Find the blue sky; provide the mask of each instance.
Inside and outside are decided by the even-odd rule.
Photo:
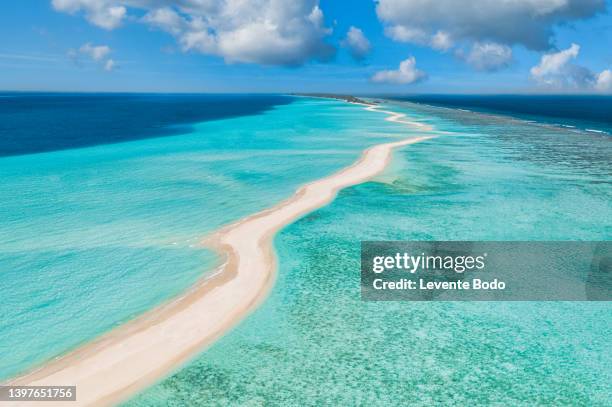
[[[182,92],[261,92],[322,91],[352,93],[513,93],[536,92],[575,93],[612,93],[612,20],[610,3],[603,0],[516,0],[505,5],[493,0],[474,0],[468,3],[451,0],[320,0],[249,0],[34,0],[0,2],[0,90]]]

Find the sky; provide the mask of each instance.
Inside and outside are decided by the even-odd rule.
[[[360,94],[475,93],[612,93],[612,0],[351,0],[31,0],[0,2],[0,90],[39,91],[168,92],[325,92]]]

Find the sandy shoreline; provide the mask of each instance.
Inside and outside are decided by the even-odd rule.
[[[243,219],[218,231],[203,242],[227,259],[214,276],[201,281],[179,298],[158,307],[58,359],[49,362],[37,370],[10,381],[10,384],[31,385],[77,385],[77,401],[62,403],[69,406],[90,405],[109,405],[126,399],[163,377],[209,345],[235,325],[265,299],[274,282],[276,263],[272,239],[279,230],[302,216],[331,202],[340,189],[364,182],[383,171],[390,161],[395,148],[429,139],[436,136],[422,136],[376,145],[367,149],[354,164],[334,174],[302,186],[292,197],[268,209]],[[369,105],[366,110],[382,112],[389,115],[386,120],[418,127],[424,131],[432,131],[431,127],[421,123],[402,120],[405,115]],[[60,405],[60,402],[46,402],[45,405]]]

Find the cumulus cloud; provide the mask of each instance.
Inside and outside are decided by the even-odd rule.
[[[147,13],[142,19],[142,21],[162,30],[170,33],[174,35],[179,35],[187,26],[186,22],[176,11],[169,7],[161,7],[153,10]]]
[[[438,31],[433,36],[431,40],[431,47],[441,51],[445,51],[449,49],[453,46],[453,42],[450,36],[447,32],[443,31]]]
[[[454,41],[448,32],[440,30],[431,35],[419,28],[416,28],[399,25],[385,27],[385,34],[392,39],[398,42],[412,43],[424,46],[428,46],[439,51],[446,51],[454,45]]]
[[[227,62],[238,62],[293,66],[302,64],[312,59],[326,60],[334,55],[336,49],[324,41],[332,31],[324,25],[324,17],[317,0],[254,0],[250,1],[238,0],[51,0],[56,10],[72,13],[82,12],[91,23],[106,29],[117,28],[132,10],[145,15],[139,20],[155,28],[168,32],[176,38],[183,51],[199,52],[223,57]]]
[[[86,19],[93,24],[103,28],[111,30],[119,26],[121,22],[126,15],[127,10],[123,5],[107,0],[52,0],[52,5],[56,10],[66,12],[73,14],[80,11],[84,11]]]
[[[416,61],[414,57],[409,57],[409,58],[401,62],[397,70],[386,70],[380,71],[374,74],[371,79],[374,82],[379,83],[408,84],[415,83],[425,79],[426,75],[423,71],[418,70],[416,67]]]
[[[112,71],[115,67],[115,63],[113,59],[108,59],[104,64],[104,70],[108,71]]]
[[[531,68],[530,73],[533,80],[540,85],[551,88],[558,89],[570,88],[580,90],[593,90],[603,92],[608,92],[612,91],[612,75],[610,70],[604,70],[598,74],[585,67],[573,62],[579,57],[580,47],[578,44],[572,44],[569,48],[555,52],[549,53],[542,56],[539,64]]]
[[[542,57],[539,64],[531,69],[531,74],[536,78],[543,78],[560,73],[567,65],[571,59],[575,59],[578,55],[580,50],[580,46],[574,43],[568,49],[559,51],[559,52],[547,54]]]
[[[483,71],[495,71],[503,68],[509,65],[512,60],[512,49],[507,46],[491,42],[475,42],[472,46],[470,51],[466,56],[462,52],[458,52],[458,55],[474,68]]]
[[[401,25],[394,25],[385,27],[385,34],[392,39],[399,42],[409,42],[416,43],[422,45],[427,42],[427,34],[423,31],[419,29],[406,27]]]
[[[581,47],[577,44],[571,44],[570,48],[556,52],[546,54],[542,56],[539,64],[531,68],[530,73],[532,78],[539,84],[557,87],[567,86],[572,84],[576,85],[585,83],[585,77],[579,74],[583,71],[576,65],[569,62],[577,57]]]
[[[105,45],[94,46],[90,43],[86,43],[79,48],[80,52],[88,56],[95,61],[100,61],[111,52],[111,48]]]
[[[608,69],[598,74],[595,85],[596,90],[601,92],[612,93],[612,71]]]
[[[357,60],[363,60],[369,53],[371,49],[371,45],[368,39],[366,38],[361,29],[351,26],[348,31],[345,39],[342,44],[347,47],[353,58]]]
[[[605,10],[605,0],[516,0],[510,1],[488,0],[458,1],[454,0],[379,0],[376,9],[379,19],[385,24],[387,35],[396,40],[433,45],[438,42],[434,39],[441,30],[452,41],[489,42],[510,46],[520,44],[532,50],[549,50],[554,24],[587,18]]]
[[[92,45],[92,43],[85,43],[78,50],[70,49],[67,54],[69,59],[73,61],[76,65],[81,65],[81,57],[84,56],[93,61],[100,64],[106,71],[112,71],[116,66],[114,60],[107,58],[112,51],[110,47],[106,45]]]

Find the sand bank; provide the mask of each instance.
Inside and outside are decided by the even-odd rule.
[[[434,136],[421,136],[369,147],[354,164],[334,174],[310,183],[298,189],[292,197],[274,206],[221,229],[205,240],[204,244],[218,252],[226,261],[213,276],[200,282],[185,294],[156,308],[91,342],[55,360],[49,362],[37,370],[11,381],[11,384],[32,385],[77,385],[77,401],[63,403],[69,406],[114,404],[129,397],[162,378],[209,345],[239,322],[265,298],[274,281],[276,265],[272,239],[279,230],[304,215],[331,202],[340,189],[366,181],[384,170],[391,159],[393,149],[432,138]],[[378,111],[389,115],[386,120],[416,126],[424,131],[431,131],[430,127],[421,123],[404,120],[405,115],[380,109],[376,106],[368,106],[365,110]],[[55,402],[46,402],[45,405],[60,405]]]

